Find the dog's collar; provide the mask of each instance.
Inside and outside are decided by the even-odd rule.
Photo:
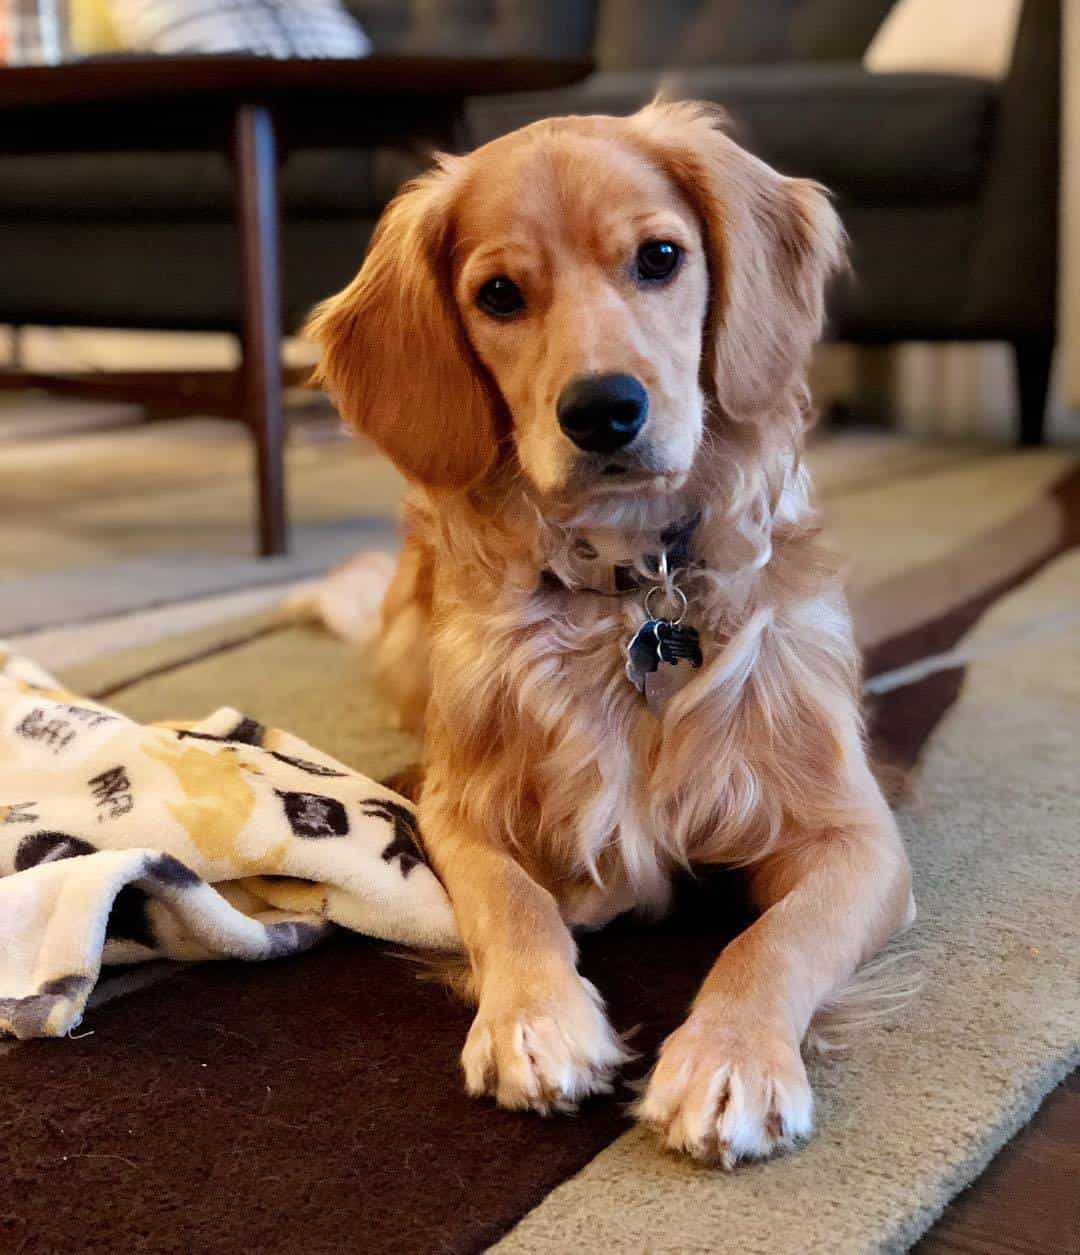
[[[570,579],[565,578],[551,567],[545,567],[540,575],[545,587],[615,596],[630,594],[661,579],[661,556],[666,555],[666,569],[672,572],[692,566],[692,540],[702,518],[699,511],[689,518],[670,525],[657,535],[657,547],[654,552],[644,551],[640,563],[648,574],[643,575],[638,566],[614,559],[604,533],[584,532],[575,539],[570,547]]]

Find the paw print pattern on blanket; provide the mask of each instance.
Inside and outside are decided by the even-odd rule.
[[[101,705],[67,692],[33,663],[0,650],[0,1032],[22,1037],[61,1036],[79,1023],[103,964],[153,959],[274,958],[308,948],[338,925],[398,943],[446,950],[460,948],[455,923],[445,891],[426,862],[412,807],[405,799],[291,736],[225,708],[197,724],[140,725]]]
[[[305,792],[277,791],[277,796],[281,799],[286,817],[295,836],[304,839],[319,839],[346,836],[349,831],[349,822],[345,806],[337,799]]]
[[[381,856],[386,863],[398,858],[402,875],[407,877],[412,868],[425,861],[415,815],[406,804],[389,800],[367,799],[362,804],[365,815],[384,819],[391,825],[394,835],[393,839],[382,852]]]

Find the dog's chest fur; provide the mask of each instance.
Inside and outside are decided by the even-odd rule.
[[[593,927],[632,907],[661,912],[669,897],[672,870],[716,848],[725,776],[736,764],[717,761],[723,747],[713,744],[684,752],[703,737],[699,706],[708,701],[709,673],[728,641],[704,632],[705,664],[660,719],[654,715],[625,675],[626,644],[644,618],[641,595],[615,599],[541,586],[531,596],[507,599],[500,611],[457,607],[450,619],[453,633],[436,631],[434,669],[436,701],[443,706],[447,730],[458,729],[457,747],[472,743],[478,751],[468,770],[488,814],[475,817],[517,849],[539,879],[553,891],[570,923]]]
[[[804,800],[799,826],[824,824],[828,790],[821,787],[843,755],[858,751],[850,625],[831,564],[823,560],[811,529],[771,534],[763,560],[752,567],[729,556],[733,542],[722,525],[705,523],[695,535],[694,569],[684,577],[691,623],[700,631],[705,664],[656,717],[625,675],[626,644],[645,618],[642,592],[614,598],[555,586],[541,576],[548,563],[501,554],[489,543],[481,560],[441,550],[432,528],[431,698],[427,723],[428,771],[445,764],[442,804],[455,807],[459,822],[505,846],[555,895],[569,921],[596,925],[632,906],[660,912],[667,903],[673,869],[696,862],[747,863],[759,858],[792,822],[782,799],[796,795]]]

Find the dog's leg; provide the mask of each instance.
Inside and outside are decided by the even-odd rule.
[[[914,918],[909,865],[892,817],[883,803],[867,807],[867,785],[852,808],[852,823],[811,839],[794,838],[752,872],[752,887],[763,913],[753,925],[726,947],[701,988],[686,1022],[664,1044],[637,1114],[657,1129],[668,1147],[729,1168],[740,1158],[764,1156],[811,1133],[813,1100],[799,1048],[816,1008],[857,968]]]
[[[449,893],[473,968],[479,993],[479,1007],[461,1057],[468,1093],[494,1096],[502,1107],[531,1108],[545,1114],[553,1110],[572,1111],[588,1094],[610,1091],[613,1073],[628,1058],[608,1023],[597,990],[576,971],[576,948],[552,895],[528,875],[514,859],[477,835],[462,834],[456,824],[430,812],[421,802],[421,822],[426,845]]]

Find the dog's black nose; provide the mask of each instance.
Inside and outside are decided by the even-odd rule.
[[[642,384],[634,377],[626,374],[583,375],[573,380],[563,390],[557,402],[557,416],[562,430],[575,445],[588,452],[611,453],[630,443],[645,424],[648,407],[648,396]]]

